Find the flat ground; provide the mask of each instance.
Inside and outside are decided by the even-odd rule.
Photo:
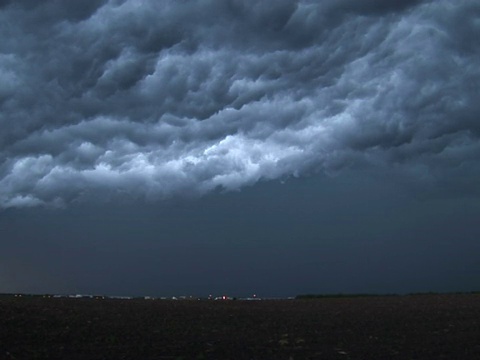
[[[57,299],[0,297],[0,359],[226,359],[470,359],[480,359],[480,295],[422,295],[408,296],[351,298],[329,298],[310,300],[246,301],[206,301]]]

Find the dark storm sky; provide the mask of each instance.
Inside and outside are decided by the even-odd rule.
[[[0,292],[66,292],[167,295],[184,293],[205,294],[219,292],[246,295],[255,292],[273,297],[308,292],[390,292],[476,290],[480,281],[480,140],[480,3],[471,0],[403,1],[343,0],[305,1],[152,1],[146,0],[76,1],[2,1],[0,8]]]

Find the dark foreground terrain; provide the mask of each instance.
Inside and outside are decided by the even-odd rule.
[[[229,301],[116,300],[33,298],[0,297],[0,359],[399,359],[480,359],[480,295],[423,295],[361,298],[330,298],[309,300]]]

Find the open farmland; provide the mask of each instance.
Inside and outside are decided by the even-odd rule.
[[[480,295],[467,295],[432,295],[344,298],[329,298],[306,300],[222,301],[125,300],[113,299],[79,299],[3,296],[0,300],[0,359],[443,359],[467,359],[480,358]]]

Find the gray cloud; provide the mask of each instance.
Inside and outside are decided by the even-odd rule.
[[[68,5],[55,1],[0,2],[0,207],[60,205],[77,200],[126,197],[153,199],[179,194],[200,194],[217,189],[237,189],[264,179],[278,179],[318,171],[333,173],[346,167],[367,162],[392,168],[426,183],[450,189],[462,188],[474,192],[480,178],[479,103],[480,70],[477,65],[480,49],[480,6],[470,1],[393,1],[380,5],[372,1],[278,1],[271,3],[248,1],[88,1]]]

